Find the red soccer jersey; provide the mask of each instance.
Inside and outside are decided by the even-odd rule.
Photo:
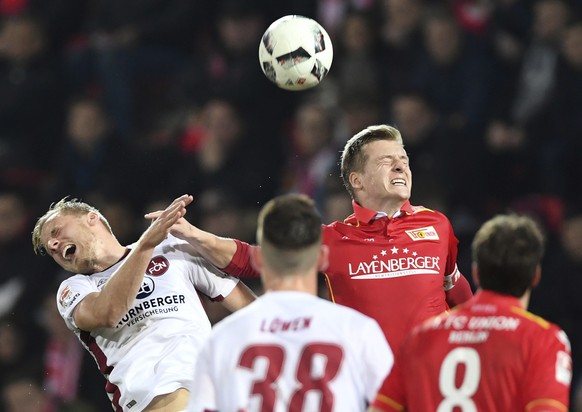
[[[323,242],[330,248],[329,265],[324,274],[332,301],[355,309],[375,319],[383,330],[392,349],[396,351],[405,335],[417,324],[448,309],[445,290],[451,290],[458,280],[462,280],[470,297],[470,288],[456,267],[458,241],[455,236],[450,222],[442,213],[422,207],[412,206],[408,201],[394,217],[377,217],[377,212],[363,207],[353,201],[354,211],[343,223],[337,222],[323,226]],[[229,266],[224,271],[241,277],[258,276],[251,268],[247,244],[239,242],[239,247]]]
[[[404,336],[419,322],[448,309],[445,297],[445,288],[451,288],[460,276],[456,263],[458,242],[448,219],[442,213],[421,207],[412,207],[408,201],[395,217],[376,217],[376,212],[362,207],[354,202],[354,213],[342,223],[336,222],[324,227],[324,242],[330,249],[329,266],[324,275],[333,301],[356,309],[377,320],[384,332],[392,348],[396,351]]]
[[[567,411],[572,370],[570,347],[567,336],[560,328],[523,309],[516,298],[485,291],[476,294],[474,298],[446,314],[428,320],[414,330],[404,342],[396,359],[395,367],[385,381],[372,406],[384,411],[516,411]]]

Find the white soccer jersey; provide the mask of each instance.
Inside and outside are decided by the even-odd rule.
[[[364,411],[393,365],[393,355],[384,335],[376,321],[354,310],[305,293],[304,292],[268,292],[249,305],[216,324],[208,341],[204,344],[197,361],[188,410],[196,412],[207,411],[229,412],[234,411],[344,411],[349,412]]]
[[[90,275],[75,275],[61,283],[57,296],[58,308],[67,325],[77,336],[94,357],[100,370],[107,379],[106,390],[116,411],[141,411],[157,395],[172,392],[181,387],[188,388],[192,386],[195,359],[202,344],[207,338],[211,330],[211,326],[196,290],[212,298],[220,298],[228,295],[236,286],[238,279],[227,276],[197,255],[188,243],[169,235],[154,251],[141,287],[131,308],[116,327],[99,329],[92,332],[83,331],[77,328],[72,317],[73,309],[87,295],[102,289],[121,262],[102,272]]]

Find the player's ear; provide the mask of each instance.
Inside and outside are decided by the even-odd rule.
[[[254,269],[259,272],[262,272],[263,265],[263,258],[261,250],[261,248],[259,247],[253,246],[255,247],[251,247],[250,253],[250,257],[251,263]]]
[[[542,272],[540,263],[536,267],[534,277],[532,281],[532,288],[533,288],[537,287],[541,279],[541,272]]]
[[[355,189],[360,189],[362,186],[362,180],[361,182],[360,174],[356,172],[351,172],[349,175],[349,181],[351,186]]]
[[[479,287],[480,283],[479,282],[479,277],[477,264],[476,262],[472,262],[471,268],[472,278],[474,283],[476,287]]]
[[[326,245],[321,244],[320,251],[318,261],[318,271],[322,272],[326,271],[329,265],[329,247]]]
[[[94,225],[100,221],[99,215],[95,212],[91,211],[89,212],[88,212],[86,216],[88,224],[90,225]]]

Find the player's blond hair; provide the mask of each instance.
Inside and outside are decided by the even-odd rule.
[[[360,173],[363,169],[367,161],[368,157],[362,149],[367,144],[374,141],[382,140],[395,141],[403,146],[403,140],[400,131],[394,127],[389,125],[373,125],[364,129],[349,139],[345,145],[341,157],[341,175],[344,186],[350,195],[354,200],[354,193],[349,178],[350,174],[355,171]]]
[[[80,216],[84,215],[90,212],[95,212],[99,216],[100,220],[110,233],[113,234],[112,228],[106,218],[100,213],[98,209],[88,204],[77,199],[68,199],[66,197],[55,203],[51,204],[47,212],[37,220],[37,221],[32,232],[32,243],[35,254],[44,254],[46,250],[41,240],[41,235],[44,224],[52,217],[59,214],[64,215],[66,214]]]

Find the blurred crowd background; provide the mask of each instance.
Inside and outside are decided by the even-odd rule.
[[[265,201],[278,194],[299,191],[314,197],[325,221],[342,220],[351,212],[351,202],[340,181],[338,159],[346,139],[370,124],[389,123],[401,129],[413,172],[412,203],[443,211],[451,220],[460,242],[459,268],[470,279],[470,241],[479,224],[496,213],[514,211],[536,217],[548,238],[542,283],[534,292],[530,310],[564,327],[573,345],[575,386],[582,376],[582,107],[582,0],[108,0],[0,0],[0,364],[2,412],[110,411],[95,363],[64,325],[55,308],[55,290],[65,275],[51,259],[34,255],[29,237],[36,218],[64,196],[81,199],[98,207],[109,220],[121,242],[134,242],[148,223],[142,218],[145,212],[158,209],[182,193],[196,197],[188,216],[190,222],[214,233],[254,242],[256,214]],[[257,58],[260,37],[271,22],[286,14],[298,14],[317,19],[331,35],[335,52],[331,71],[322,84],[308,91],[291,92],[278,89],[263,76]],[[225,316],[207,303],[213,322]]]

